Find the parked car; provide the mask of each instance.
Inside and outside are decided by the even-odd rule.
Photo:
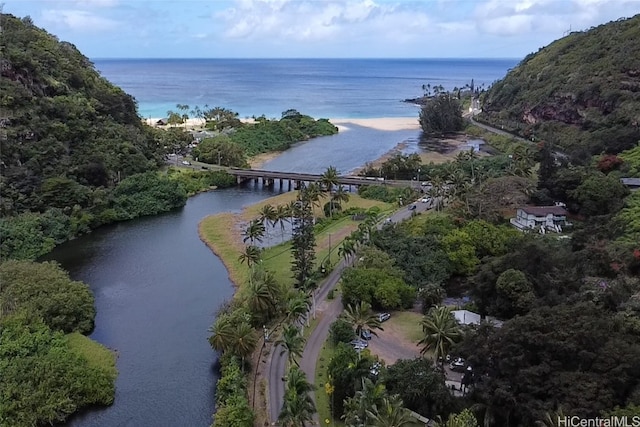
[[[450,370],[458,372],[463,372],[465,371],[467,366],[465,360],[461,358],[456,358],[451,362],[449,366]]]
[[[380,372],[381,366],[382,366],[380,362],[376,362],[371,366],[370,370],[370,374],[373,376],[378,376]]]
[[[364,349],[369,346],[367,342],[360,339],[355,339],[350,342],[350,344],[356,349],[362,350]]]
[[[416,204],[411,204],[410,206],[409,204],[408,210],[410,210],[411,211],[416,209],[417,208]]]
[[[372,338],[372,334],[370,330],[366,329],[362,329],[360,332],[360,338],[364,339],[365,340],[371,340]]]
[[[420,202],[425,203],[429,203],[431,202],[431,198],[427,197],[425,197],[420,199]]]
[[[191,162],[185,160],[181,162],[183,163],[181,164],[186,165],[191,165]]]
[[[382,313],[378,314],[378,320],[381,322],[383,322],[387,320],[391,317],[389,313]]]

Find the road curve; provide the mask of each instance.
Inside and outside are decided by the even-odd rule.
[[[300,364],[301,368],[306,375],[309,382],[313,384],[315,380],[316,365],[321,348],[328,338],[330,325],[339,315],[342,311],[342,299],[329,300],[325,305],[326,298],[330,290],[334,289],[347,265],[343,259],[336,267],[320,284],[317,293],[316,305],[324,308],[319,314],[318,323],[306,342]],[[273,426],[277,419],[283,403],[285,385],[282,379],[285,375],[285,365],[286,357],[280,355],[279,349],[274,349],[271,359],[269,371],[269,395],[270,415]],[[415,212],[425,212],[430,204],[417,202],[415,210],[411,211],[406,207],[402,207],[390,216],[392,222],[399,222],[409,218]],[[314,423],[319,426],[318,413],[314,413]],[[318,390],[323,391],[318,386]]]

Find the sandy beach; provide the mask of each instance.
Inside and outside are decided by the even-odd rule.
[[[333,118],[329,119],[330,122],[338,127],[340,131],[347,130],[349,129],[349,124],[370,128],[383,131],[414,130],[419,130],[420,126],[417,117],[382,117],[378,118],[366,118],[360,119],[338,118]]]
[[[340,131],[345,131],[349,129],[349,125],[355,125],[383,131],[414,130],[419,130],[420,126],[417,117],[382,117],[378,118],[362,118],[358,119],[344,118],[332,118],[328,120],[338,127]],[[203,127],[205,122],[202,118],[190,118],[185,122],[174,127],[184,127],[188,129]],[[143,121],[150,126],[157,126],[158,121],[164,118],[147,118]],[[245,123],[253,123],[254,119],[250,118],[240,120]]]

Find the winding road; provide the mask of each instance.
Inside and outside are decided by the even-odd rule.
[[[315,328],[307,340],[300,363],[300,367],[306,375],[309,382],[313,385],[315,378],[316,364],[322,347],[328,337],[330,325],[339,315],[343,309],[341,299],[327,300],[327,295],[337,284],[343,271],[348,265],[343,259],[332,272],[320,283],[316,297],[317,304],[316,315],[319,319]],[[269,411],[273,426],[275,425],[283,403],[285,389],[284,378],[286,374],[285,366],[286,355],[281,355],[280,347],[275,347],[271,355],[268,379],[269,399]],[[408,219],[415,212],[423,212],[427,210],[430,204],[417,202],[415,210],[411,211],[406,206],[394,212],[389,218],[395,223]],[[317,412],[314,416],[314,425],[320,425]],[[383,227],[379,224],[378,228]]]

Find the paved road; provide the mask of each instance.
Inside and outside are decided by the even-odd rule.
[[[343,259],[338,265],[319,286],[316,298],[319,321],[306,343],[300,364],[301,368],[306,375],[309,382],[313,384],[315,377],[316,364],[321,349],[328,337],[330,324],[342,313],[342,301],[338,298],[326,301],[327,294],[330,290],[334,289],[340,278],[342,272],[347,265]],[[285,375],[285,367],[286,355],[280,356],[280,349],[276,348],[272,356],[269,369],[269,396],[270,414],[272,423],[276,421],[280,412],[283,402],[285,385],[282,379]],[[414,212],[425,212],[430,204],[417,202],[415,211],[409,210],[408,206],[400,208],[390,217],[392,222],[399,222],[411,217]],[[320,426],[317,413],[314,416],[314,422]]]
[[[470,122],[477,126],[490,132],[510,137],[523,142],[531,143],[531,141],[515,135],[511,133],[495,128],[479,122],[475,121],[472,116],[468,116]]]
[[[530,144],[535,144],[535,142],[526,139],[515,135],[511,133],[498,129],[479,122],[475,121],[471,115],[467,116],[471,123],[477,126],[490,132],[510,137],[519,141],[524,142]],[[567,154],[557,150],[552,152],[556,159],[564,159],[568,157]]]

